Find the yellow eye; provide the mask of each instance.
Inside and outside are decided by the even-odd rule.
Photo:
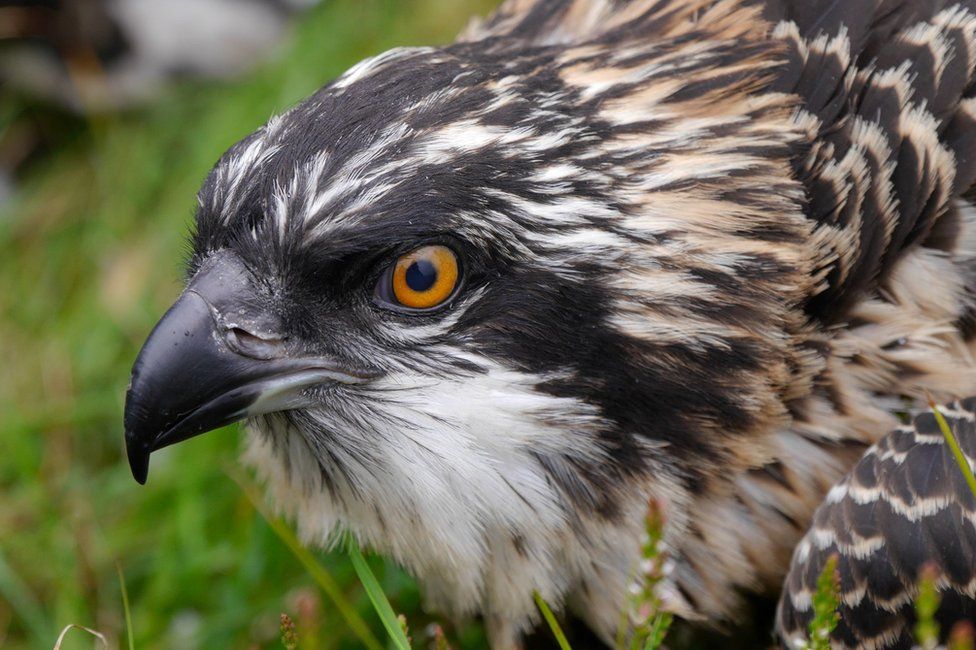
[[[392,288],[394,297],[400,305],[413,309],[428,309],[438,306],[452,295],[458,282],[459,274],[459,267],[457,258],[451,249],[440,245],[431,245],[422,247],[400,257],[394,267],[392,277]]]

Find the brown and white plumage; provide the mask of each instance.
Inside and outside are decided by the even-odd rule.
[[[811,599],[828,558],[836,555],[839,579],[840,620],[831,637],[836,646],[854,648],[912,648],[916,600],[924,568],[941,596],[937,617],[944,641],[956,622],[976,620],[976,500],[932,413],[927,411],[873,445],[842,482],[833,487],[816,513],[811,528],[797,547],[781,598],[777,624],[784,641],[793,648],[802,644],[813,616]],[[970,465],[976,464],[976,400],[970,398],[941,409]]]
[[[216,166],[202,189],[188,293],[212,306],[218,337],[282,341],[280,355],[327,354],[348,371],[327,388],[280,391],[232,414],[250,417],[249,458],[308,541],[328,543],[337,527],[395,558],[419,577],[433,606],[454,616],[484,614],[495,646],[508,648],[537,621],[532,591],[581,617],[606,640],[612,638],[639,546],[642,513],[649,498],[665,503],[672,569],[661,590],[666,607],[689,620],[717,624],[734,616],[742,591],[775,592],[817,504],[874,441],[898,424],[895,413],[929,393],[947,399],[976,392],[973,356],[976,212],[967,198],[976,175],[974,80],[976,2],[966,1],[511,0],[448,47],[393,50],[361,64],[233,147]],[[463,264],[465,285],[435,312],[411,315],[378,305],[367,269],[388,263],[390,252],[433,241],[454,247]],[[157,417],[186,407],[153,404],[154,364],[138,361],[125,422],[133,464],[143,476],[148,452],[160,445]],[[209,299],[214,277],[239,277],[247,308]]]

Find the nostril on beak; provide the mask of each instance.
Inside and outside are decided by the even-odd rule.
[[[270,336],[259,336],[240,327],[231,327],[226,332],[225,336],[230,348],[240,354],[257,359],[273,359],[285,356],[285,338]]]

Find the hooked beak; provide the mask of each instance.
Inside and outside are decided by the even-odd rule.
[[[147,479],[150,453],[156,450],[247,417],[306,406],[305,388],[328,382],[362,383],[377,375],[371,371],[348,368],[336,359],[296,354],[276,330],[276,319],[264,310],[240,259],[229,253],[218,253],[197,273],[192,282],[154,328],[135,361],[126,397],[124,420],[127,455],[134,479],[143,485]]]

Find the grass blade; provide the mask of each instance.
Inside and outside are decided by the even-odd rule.
[[[354,568],[368,596],[395,646],[400,650],[410,650],[410,646],[400,623],[378,581],[366,562],[356,542],[349,536],[346,546]]]
[[[103,647],[108,650],[108,644],[106,639],[103,634],[93,629],[77,624],[69,624],[62,630],[57,639],[53,650],[60,650],[66,636],[72,630],[77,629],[85,632],[100,640]]]
[[[943,435],[953,454],[957,464],[961,470],[972,493],[976,498],[976,477],[955,436],[946,420],[935,403],[930,396],[929,404]]]
[[[230,477],[236,482],[255,509],[266,521],[279,538],[299,561],[331,600],[351,630],[368,650],[383,650],[383,646],[348,601],[336,581],[309,550],[303,546],[294,533],[282,520],[268,512],[254,482],[241,469],[231,466],[225,469]]]
[[[571,647],[555,616],[548,605],[538,591],[534,591],[533,596],[537,606],[546,621],[556,640],[561,650],[571,650]]]
[[[51,627],[43,610],[23,580],[14,571],[0,550],[0,595],[10,604],[11,608],[23,621],[38,645],[43,644],[46,636],[50,633]]]
[[[134,650],[134,633],[131,618],[131,613],[129,600],[123,572],[120,563],[116,563],[117,570],[123,603],[124,615],[127,634],[128,650]]]

